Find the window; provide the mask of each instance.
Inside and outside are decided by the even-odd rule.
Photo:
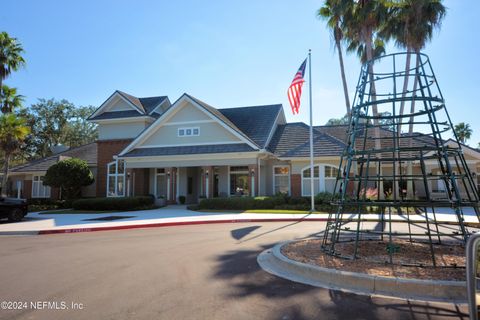
[[[334,190],[336,180],[338,173],[338,168],[333,166],[321,164],[314,166],[314,173],[313,177],[314,191],[313,189],[314,194],[318,194],[320,192],[328,192],[332,193]],[[311,196],[311,169],[309,165],[302,170],[302,196]]]
[[[310,196],[311,194],[311,169],[312,168],[308,167],[302,171],[302,196]],[[319,193],[320,185],[319,172],[320,168],[317,164],[315,167],[314,165],[314,175],[313,179],[314,185],[314,194],[318,194]]]
[[[280,193],[289,194],[290,194],[290,168],[287,166],[274,166],[274,173],[273,177],[274,179],[273,183],[274,187],[274,194]]]
[[[323,192],[324,191],[332,193],[334,192],[335,184],[338,173],[338,168],[336,167],[325,165],[324,168],[324,178],[325,176]]]
[[[244,195],[249,195],[249,182],[248,184],[249,175],[248,166],[237,166],[233,167],[230,167],[230,194],[239,196]]]
[[[199,136],[200,134],[200,128],[196,127],[191,127],[189,128],[178,128],[178,137],[184,137],[195,136]]]
[[[51,189],[50,187],[43,184],[44,176],[40,176],[36,175],[38,176],[33,176],[32,183],[32,198],[48,198],[50,197]]]
[[[117,160],[108,164],[107,183],[107,197],[120,197],[125,196],[125,164],[124,160]]]

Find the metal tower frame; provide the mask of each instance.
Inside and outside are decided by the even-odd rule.
[[[362,65],[347,131],[346,147],[341,157],[332,204],[337,206],[337,210],[330,213],[322,243],[322,250],[327,254],[350,259],[358,258],[364,246],[368,246],[368,240],[384,240],[391,249],[397,239],[404,239],[411,242],[424,242],[429,244],[432,266],[438,266],[435,257],[436,245],[449,243],[449,238],[465,242],[470,233],[464,221],[464,211],[467,206],[479,218],[478,202],[479,196],[475,179],[468,167],[463,151],[455,132],[428,56],[420,53],[396,53],[374,59]],[[448,211],[455,216],[454,228],[440,221],[437,217],[441,211]],[[340,242],[354,242],[348,253],[337,248]],[[372,215],[380,220],[381,227],[372,228]],[[409,54],[414,66],[405,71],[405,64]],[[395,250],[388,250],[390,263],[395,264]],[[376,208],[376,213],[369,212],[368,207]],[[404,223],[397,223],[399,216]],[[443,185],[443,190],[434,190]]]

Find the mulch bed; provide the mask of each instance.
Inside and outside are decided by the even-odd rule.
[[[282,254],[293,260],[322,267],[354,272],[365,273],[371,275],[393,277],[412,278],[430,280],[456,280],[465,281],[465,258],[464,247],[458,244],[440,245],[434,245],[435,259],[437,268],[433,268],[430,250],[430,245],[426,243],[416,242],[400,239],[395,239],[390,247],[388,240],[379,240],[361,241],[357,255],[358,259],[352,260],[327,255],[320,249],[322,240],[314,239],[294,242],[282,247]],[[354,242],[342,242],[335,245],[335,250],[344,255],[353,255]],[[394,247],[393,264],[388,263],[390,258],[388,250]],[[408,266],[415,263],[422,266]]]

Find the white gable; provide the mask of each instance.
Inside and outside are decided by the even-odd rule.
[[[229,126],[191,99],[186,94],[176,102],[155,122],[129,145],[120,155],[124,154],[135,148],[202,145],[217,144],[246,143],[256,149],[257,147],[249,140]],[[198,135],[186,136],[179,135],[179,129],[184,128],[193,128],[198,129]]]
[[[242,143],[241,139],[233,134],[221,125],[203,110],[196,107],[190,102],[185,102],[182,106],[177,108],[175,112],[152,132],[144,141],[135,147],[140,148],[167,146],[183,146],[205,144],[217,144]],[[179,129],[186,129],[189,128],[197,128],[199,133],[197,136],[179,136]]]
[[[93,118],[97,116],[106,112],[130,111],[131,110],[136,111],[140,114],[144,114],[140,109],[125,98],[118,92],[116,91],[89,117]]]
[[[133,110],[138,111],[138,109],[133,107],[133,106],[124,99],[120,97],[115,97],[115,98],[104,110],[104,112],[126,111],[128,111]]]

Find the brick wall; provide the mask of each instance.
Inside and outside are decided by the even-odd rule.
[[[97,190],[96,192],[98,197],[102,197],[106,196],[106,190],[107,168],[107,164],[113,161],[113,156],[121,152],[133,139],[125,139],[123,140],[101,140],[97,141]]]
[[[301,195],[301,174],[291,174],[291,178],[290,176],[291,182],[291,195],[294,197],[300,197]]]

